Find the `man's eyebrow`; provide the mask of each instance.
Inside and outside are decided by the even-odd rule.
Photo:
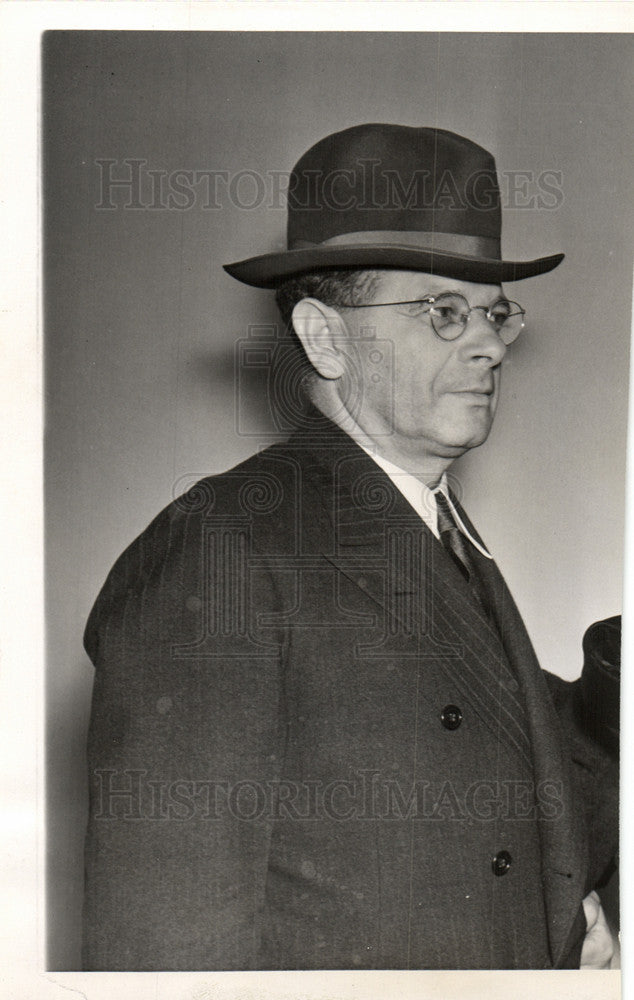
[[[480,303],[476,302],[471,302],[468,295],[465,295],[465,290],[452,286],[451,279],[447,279],[447,284],[440,287],[436,290],[426,288],[418,292],[413,293],[408,301],[416,301],[424,299],[428,296],[432,296],[436,297],[445,293],[452,293],[461,295],[469,301],[471,305],[486,305],[491,306],[501,299],[509,299],[501,286],[492,293],[489,301]],[[474,298],[479,298],[479,296],[474,296]]]

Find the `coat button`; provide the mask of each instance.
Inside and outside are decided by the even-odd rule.
[[[452,704],[448,705],[442,710],[440,718],[444,727],[449,730],[455,730],[460,726],[463,718],[460,708],[455,705]]]
[[[492,859],[492,867],[493,873],[497,876],[505,875],[508,871],[512,863],[512,857],[509,852],[502,850]]]

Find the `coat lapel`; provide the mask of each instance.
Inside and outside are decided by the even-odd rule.
[[[371,599],[384,626],[380,641],[359,647],[361,657],[397,657],[411,660],[413,667],[422,660],[435,661],[468,700],[496,738],[507,742],[524,760],[528,767],[532,766],[528,725],[521,697],[497,629],[474,599],[468,584],[442,546],[381,468],[341,431],[333,433],[329,442],[311,448],[308,478],[329,514],[331,543],[322,552],[332,565]]]
[[[553,802],[552,815],[541,820],[540,825],[545,899],[549,923],[549,937],[553,964],[556,968],[564,956],[567,940],[579,908],[584,889],[584,877],[587,865],[587,847],[581,812],[575,805],[572,797],[571,754],[564,742],[562,729],[531,642],[516,604],[495,563],[477,554],[478,564],[492,599],[505,650],[521,685],[526,710],[533,761],[535,785],[539,795],[549,797]],[[478,536],[464,511],[458,506],[459,512],[468,529]]]

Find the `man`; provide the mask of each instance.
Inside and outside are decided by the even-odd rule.
[[[540,670],[521,618],[492,557],[461,506],[448,474],[453,459],[486,441],[497,406],[502,358],[524,325],[523,307],[505,297],[500,282],[536,276],[557,266],[562,254],[519,263],[501,260],[500,205],[493,157],[464,137],[438,129],[366,124],[327,137],[306,153],[291,174],[288,249],[227,266],[228,273],[249,284],[277,289],[278,304],[294,338],[309,403],[288,443],[270,448],[223,475],[204,480],[160,514],[115,565],[87,623],[86,646],[97,668],[89,746],[92,805],[86,852],[85,963],[90,969],[567,968],[610,961],[609,937],[595,891],[609,871],[617,846],[612,659],[614,621],[600,624],[588,637],[585,675],[572,685]]]

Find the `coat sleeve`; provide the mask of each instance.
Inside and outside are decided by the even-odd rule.
[[[171,506],[119,558],[94,606],[84,640],[96,668],[88,746],[90,807],[85,856],[85,894],[83,920],[83,962],[87,970],[227,970],[256,968],[272,820],[272,789],[278,776],[285,732],[281,712],[281,647],[269,636],[255,636],[249,608],[270,608],[275,589],[262,566],[245,583],[245,560],[237,558],[229,534],[220,545],[215,523]],[[218,565],[219,552],[225,553],[225,565]]]

